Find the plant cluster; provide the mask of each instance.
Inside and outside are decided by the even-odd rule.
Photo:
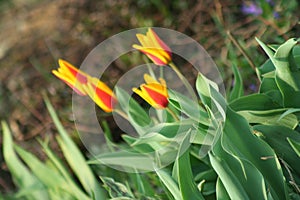
[[[41,199],[174,199],[178,200],[217,199],[300,199],[300,158],[300,130],[299,126],[300,112],[300,48],[297,44],[299,40],[293,38],[280,45],[267,45],[257,40],[269,58],[263,65],[257,68],[257,74],[260,81],[259,92],[249,95],[244,95],[242,78],[236,66],[231,67],[234,73],[234,84],[226,98],[221,94],[216,83],[199,73],[195,85],[197,96],[197,101],[169,88],[163,76],[157,78],[151,71],[144,75],[145,83],[131,89],[155,109],[157,117],[150,116],[141,105],[121,88],[117,87],[113,91],[102,81],[85,73],[63,60],[59,60],[59,69],[53,71],[54,75],[71,87],[77,94],[89,97],[106,113],[115,113],[127,120],[137,132],[137,136],[122,135],[124,142],[119,144],[111,140],[109,128],[105,128],[105,136],[110,152],[105,152],[87,161],[65,131],[48,99],[45,96],[45,102],[59,133],[57,141],[74,176],[72,176],[63,162],[51,151],[46,142],[40,142],[48,158],[47,162],[43,163],[30,153],[13,143],[11,135],[6,123],[2,122],[4,141],[3,151],[6,163],[14,178],[15,183],[21,189],[10,198]],[[132,46],[144,54],[160,68],[170,67],[186,88],[190,97],[195,93],[172,59],[172,49],[150,28],[145,35],[137,34],[140,45],[136,44]],[[120,170],[98,171],[104,168],[103,164]]]

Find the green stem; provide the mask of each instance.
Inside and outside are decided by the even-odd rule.
[[[126,113],[119,109],[115,109],[112,111],[118,114],[122,117],[128,121],[129,121],[128,115]]]
[[[177,75],[181,80],[182,82],[185,86],[189,93],[191,97],[195,97],[194,91],[190,84],[189,83],[179,70],[176,65],[172,62],[168,64],[170,65],[169,66],[174,70]]]
[[[169,112],[174,119],[175,121],[179,121],[179,119],[175,113],[168,107],[164,108],[168,111],[166,112]]]
[[[148,63],[148,59],[147,61],[145,56],[144,58],[146,59],[144,59],[146,63],[147,67],[151,77],[155,78],[156,79],[155,73],[154,72],[149,62]]]

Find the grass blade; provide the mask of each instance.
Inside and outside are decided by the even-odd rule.
[[[95,197],[95,199],[103,199],[107,198],[103,190],[100,186],[90,167],[88,165],[84,157],[81,152],[69,136],[62,125],[53,107],[49,101],[49,100],[46,96],[45,99],[45,103],[50,114],[56,126],[61,137],[61,139],[58,139],[60,146],[67,161],[70,166],[80,181],[84,188],[90,195]]]
[[[20,190],[25,190],[29,188],[34,188],[38,189],[34,191],[32,190],[31,189],[31,193],[26,194],[26,198],[30,200],[34,199],[38,200],[39,199],[45,199],[45,200],[49,199],[48,193],[45,189],[44,185],[32,174],[24,164],[20,161],[15,152],[13,146],[13,142],[11,134],[7,124],[8,123],[2,122],[3,136],[3,149],[4,159],[13,177],[14,182],[18,186]]]

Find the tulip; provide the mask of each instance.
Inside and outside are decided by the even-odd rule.
[[[168,105],[168,94],[165,80],[161,78],[159,79],[160,83],[147,74],[144,75],[145,84],[140,85],[140,89],[136,88],[131,89],[146,101],[153,107],[157,109],[163,109],[167,107]]]
[[[86,74],[73,66],[73,65],[66,61],[61,59],[59,59],[59,67],[57,70],[53,70],[52,73],[57,77],[67,84],[69,86],[77,93],[80,95],[84,96],[87,95],[86,91],[85,91],[83,86],[87,84],[87,82],[89,75]]]
[[[134,48],[140,51],[146,55],[151,60],[157,65],[162,66],[167,65],[171,62],[172,58],[171,50],[158,36],[150,27],[147,32],[146,35],[140,34],[136,34],[137,37],[141,45],[134,44],[133,47]]]
[[[53,70],[52,73],[72,88],[77,94],[84,96],[88,95],[100,108],[106,112],[112,112],[114,106],[117,102],[117,100],[111,89],[104,83],[98,79],[94,77],[92,77],[87,74],[76,68],[71,64],[61,59],[59,61],[59,66],[60,66],[57,70]]]
[[[93,77],[90,77],[88,81],[87,87],[85,87],[85,89],[90,98],[103,110],[108,113],[113,111],[114,107],[114,106],[117,102],[117,100],[112,90],[104,83],[98,79]]]

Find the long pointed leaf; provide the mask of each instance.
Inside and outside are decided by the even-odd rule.
[[[71,139],[63,127],[53,107],[49,101],[47,97],[45,97],[45,102],[48,110],[57,128],[62,140],[60,142],[61,147],[63,151],[65,157],[69,164],[85,189],[90,195],[95,197],[97,199],[104,199],[107,197],[106,196],[103,190],[100,186],[99,183],[96,178],[93,174],[84,157],[81,152]]]
[[[33,191],[29,194],[26,194],[26,198],[30,200],[34,199],[38,200],[39,199],[45,199],[45,200],[49,199],[49,197],[45,187],[28,169],[19,159],[16,154],[13,147],[13,142],[11,134],[8,127],[7,123],[6,123],[2,121],[3,137],[3,153],[5,161],[13,177],[14,182],[18,186],[20,190],[24,189],[25,190],[34,187],[38,189],[39,190]]]

